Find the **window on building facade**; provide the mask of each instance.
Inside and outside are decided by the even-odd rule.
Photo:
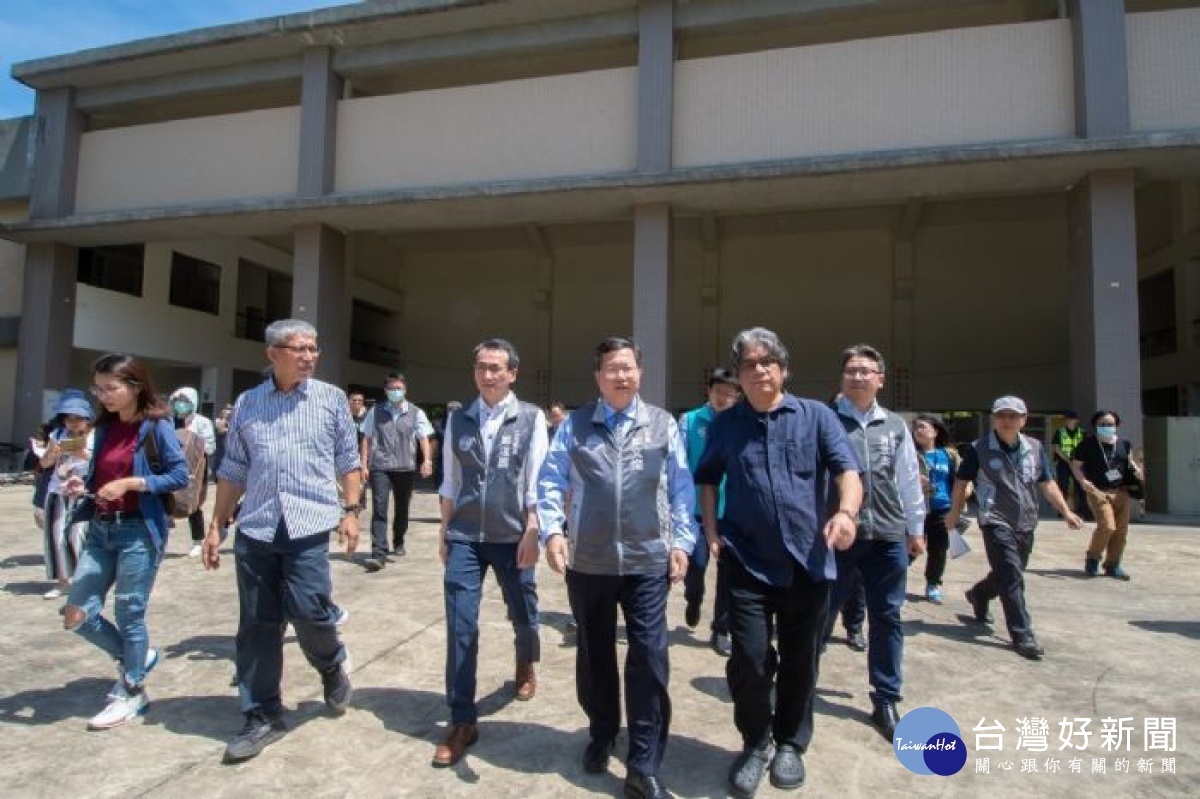
[[[78,282],[104,289],[124,293],[138,297],[142,296],[142,290],[144,266],[144,246],[139,244],[79,248],[77,260],[77,278]]]
[[[401,364],[401,356],[394,333],[396,325],[396,315],[391,311],[355,298],[352,305],[350,357],[355,360],[380,366],[399,368]]]
[[[221,269],[218,265],[176,252],[172,256],[169,299],[170,305],[201,311],[215,315],[219,314]]]

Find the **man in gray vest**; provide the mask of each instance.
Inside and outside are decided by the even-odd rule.
[[[395,495],[392,528],[392,550],[396,556],[404,556],[411,500],[417,470],[416,457],[418,445],[422,455],[420,475],[428,478],[432,473],[431,441],[434,431],[424,411],[406,400],[406,380],[402,374],[390,373],[385,382],[386,401],[378,403],[368,412],[361,426],[362,440],[360,447],[362,470],[369,483],[372,499],[372,555],[363,563],[368,572],[376,572],[385,567],[388,553],[387,517],[389,497]]]
[[[538,407],[518,400],[511,388],[517,377],[519,357],[511,342],[493,337],[478,344],[473,351],[473,375],[480,397],[467,408],[454,411],[446,420],[443,454],[443,482],[440,489],[441,528],[439,553],[444,567],[444,590],[447,627],[446,688],[452,724],[447,738],[436,749],[432,763],[436,768],[454,765],[478,737],[475,697],[479,635],[479,612],[483,581],[490,566],[495,572],[515,635],[516,663],[516,700],[529,701],[537,691],[534,665],[540,658],[535,568],[539,552],[536,506],[536,480],[547,449],[546,419]]]
[[[697,537],[692,518],[694,490],[684,444],[672,415],[638,398],[642,370],[640,348],[629,339],[615,337],[604,340],[595,350],[595,378],[602,396],[567,415],[551,444],[538,481],[538,512],[547,561],[555,573],[565,574],[570,605],[578,627],[576,685],[578,701],[589,718],[590,739],[582,763],[587,773],[604,773],[621,723],[620,678],[616,657],[617,607],[624,613],[628,649],[625,667],[625,703],[629,734],[624,794],[635,799],[670,797],[657,778],[668,734],[670,718],[666,616],[669,585],[683,579]]]
[[[833,593],[826,638],[840,607],[853,587],[855,573],[860,574],[866,597],[869,626],[868,669],[873,707],[871,722],[891,745],[899,718],[895,705],[901,699],[903,646],[901,611],[904,602],[909,558],[924,552],[925,497],[921,487],[917,452],[905,419],[879,405],[877,397],[884,384],[885,366],[883,355],[870,345],[860,344],[847,348],[842,355],[842,393],[834,406],[858,458],[863,477],[864,498],[859,517],[855,544],[837,555],[838,580]]]
[[[1054,480],[1046,453],[1040,442],[1021,433],[1028,417],[1024,400],[1014,396],[1004,396],[994,402],[991,415],[992,432],[966,449],[956,475],[951,508],[946,517],[947,529],[954,529],[965,503],[967,484],[973,482],[979,508],[978,519],[991,572],[965,593],[976,620],[985,624],[993,621],[988,608],[991,599],[999,597],[1004,610],[1006,623],[1016,652],[1029,660],[1042,660],[1045,651],[1035,636],[1025,599],[1024,571],[1032,552],[1039,511],[1038,488],[1071,529],[1079,529],[1083,522],[1070,508]]]

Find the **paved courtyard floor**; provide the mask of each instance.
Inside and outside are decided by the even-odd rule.
[[[456,767],[436,771],[428,763],[448,717],[443,696],[445,629],[433,494],[416,495],[406,557],[374,575],[339,555],[333,562],[336,599],[352,614],[343,631],[354,661],[355,700],[344,718],[324,714],[319,680],[288,637],[284,689],[291,732],[257,759],[238,766],[220,765],[225,742],[242,724],[231,682],[237,607],[231,553],[214,574],[189,557],[186,529],[175,531],[154,592],[149,621],[153,643],[165,655],[148,684],[153,703],[144,719],[106,733],[85,731],[113,679],[112,664],[77,636],[61,631],[57,601],[46,601],[40,535],[31,522],[28,487],[0,488],[0,606],[6,655],[0,663],[0,740],[5,757],[0,796],[44,797],[522,797],[620,796],[624,765],[615,757],[608,775],[587,775],[580,765],[587,724],[575,700],[574,656],[563,580],[539,566],[544,639],[538,696],[528,704],[513,701],[511,633],[494,580],[487,585],[483,608],[479,685],[482,713],[479,741]],[[1082,578],[1082,556],[1087,534],[1049,520],[1040,527],[1027,579],[1032,614],[1048,655],[1040,664],[1018,658],[1007,644],[1001,620],[992,630],[973,624],[962,592],[987,569],[976,529],[967,535],[976,550],[948,565],[945,606],[923,601],[922,560],[911,571],[905,616],[905,699],[900,712],[924,706],[940,708],[955,720],[969,751],[964,769],[950,778],[910,774],[870,725],[866,659],[835,639],[822,663],[815,738],[807,757],[807,796],[1199,796],[1200,787],[1200,529],[1147,523],[1134,528],[1126,561],[1133,582]],[[684,627],[682,594],[674,591],[669,606],[674,718],[661,778],[680,797],[723,797],[727,768],[739,746],[721,659],[707,647],[708,607],[699,630]],[[1018,741],[1018,719],[1047,721],[1040,752],[1037,734]],[[1115,750],[1101,728],[1122,726],[1131,728]],[[788,796],[763,782],[760,797]],[[1089,718],[1087,740],[1061,725],[1079,728]]]

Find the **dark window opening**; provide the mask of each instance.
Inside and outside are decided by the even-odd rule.
[[[170,305],[201,311],[215,315],[219,314],[221,268],[214,264],[176,252],[172,256],[169,298]]]
[[[104,289],[141,297],[144,271],[144,245],[139,244],[79,248],[77,260],[77,280],[81,283]]]

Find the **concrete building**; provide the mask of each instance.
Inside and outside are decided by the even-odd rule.
[[[313,320],[322,331],[322,375],[337,383],[377,386],[388,369],[403,368],[417,401],[441,402],[471,394],[464,367],[470,345],[486,334],[505,335],[523,351],[520,392],[536,401],[581,402],[594,394],[589,349],[605,334],[632,333],[646,349],[645,395],[674,408],[698,401],[706,369],[725,362],[732,333],[754,323],[775,328],[793,350],[793,389],[817,397],[833,393],[840,349],[856,341],[873,342],[890,357],[887,402],[900,409],[983,410],[998,393],[1019,393],[1040,411],[1115,407],[1139,440],[1142,413],[1192,414],[1200,400],[1200,3],[1162,0],[384,0],[173,35],[18,64],[12,76],[37,90],[36,115],[0,125],[0,265],[0,439],[19,441],[42,416],[45,391],[83,383],[91,357],[121,349],[150,359],[163,386],[194,381],[217,406],[257,379],[263,324],[289,314]]]

